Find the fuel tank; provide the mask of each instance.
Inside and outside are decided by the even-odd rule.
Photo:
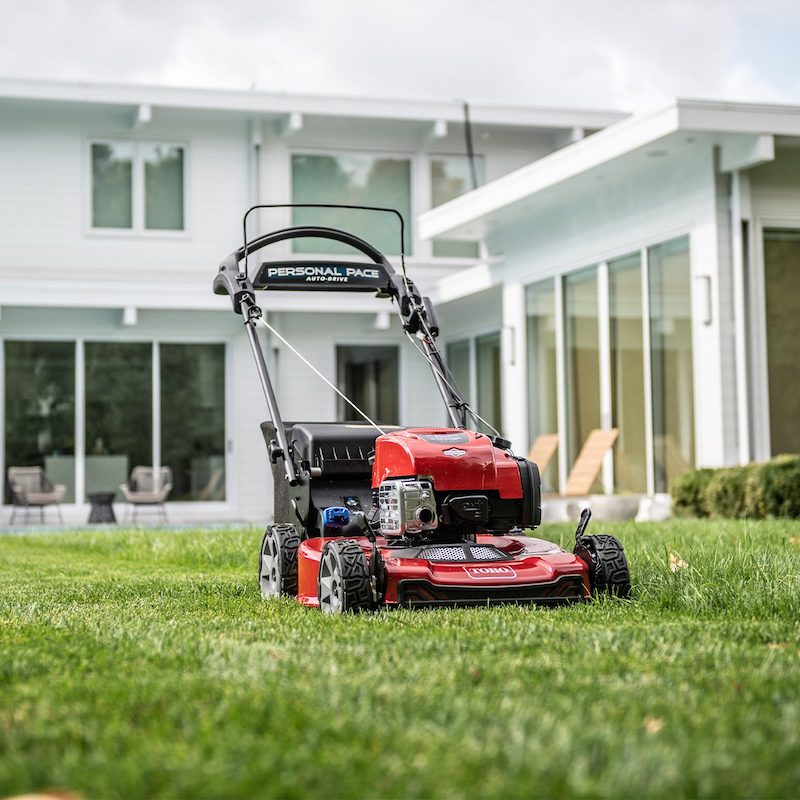
[[[518,462],[509,452],[496,448],[485,434],[460,429],[438,428],[417,428],[391,432],[377,437],[375,444],[375,457],[372,473],[372,486],[375,490],[386,479],[426,477],[432,479],[436,491],[497,491],[502,499],[518,499],[523,497],[523,489]]]

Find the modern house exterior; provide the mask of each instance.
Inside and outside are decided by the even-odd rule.
[[[519,378],[500,333],[507,303],[500,284],[450,299],[462,279],[472,286],[476,271],[497,269],[497,260],[478,237],[422,236],[418,215],[471,189],[473,180],[487,186],[624,119],[614,112],[470,106],[475,159],[467,161],[462,103],[273,94],[0,79],[0,323],[0,467],[41,465],[53,481],[67,485],[66,518],[84,521],[90,492],[114,489],[138,465],[170,466],[174,484],[168,511],[174,520],[263,519],[270,514],[271,485],[259,428],[266,411],[242,324],[210,287],[219,261],[240,244],[242,211],[254,203],[345,202],[397,207],[407,218],[407,268],[423,291],[444,302],[440,315],[452,358],[468,365],[467,388],[495,425],[511,412],[506,396]],[[389,304],[366,295],[263,294],[261,301],[271,324],[330,378],[337,381],[365,408],[385,421],[409,425],[445,422],[427,366],[404,338]],[[287,419],[349,419],[331,392],[277,341],[264,340],[275,370],[279,401]],[[399,251],[399,234],[390,222],[374,217],[282,210],[256,214],[250,234],[307,220],[352,228],[392,256]],[[317,242],[305,239],[292,250],[273,248],[278,258],[331,254]],[[528,431],[509,419],[518,447]],[[8,514],[9,490],[4,482],[3,503]]]
[[[731,465],[800,450],[800,403],[796,386],[800,351],[800,107],[678,100],[655,112],[633,116],[421,215],[422,237],[481,238],[489,255],[484,263],[439,280],[438,297],[450,314],[502,331],[502,413],[505,432],[520,449],[538,433],[560,433],[559,460],[546,476],[553,487],[561,486],[589,429],[617,427],[620,436],[604,467],[600,490],[658,495],[666,492],[672,479],[690,467]]]

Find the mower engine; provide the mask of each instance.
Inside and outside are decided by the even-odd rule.
[[[372,478],[372,487],[377,499],[381,535],[391,538],[411,538],[423,541],[451,541],[474,540],[476,533],[504,533],[514,529],[535,528],[541,521],[541,489],[538,467],[526,459],[513,456],[509,451],[495,445],[488,435],[459,429],[402,429],[376,438]]]

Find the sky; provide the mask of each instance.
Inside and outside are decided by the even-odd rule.
[[[451,99],[526,105],[644,110],[680,97],[800,103],[800,2],[796,0],[391,0],[39,0],[0,0],[0,77],[87,80],[310,93]]]

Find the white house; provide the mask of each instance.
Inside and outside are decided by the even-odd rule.
[[[453,215],[473,213],[474,205],[452,207],[418,225],[418,215],[471,189],[472,176],[466,153],[462,103],[310,96],[0,79],[0,340],[0,467],[41,464],[52,479],[68,486],[68,518],[85,520],[87,493],[115,488],[135,465],[170,465],[175,483],[169,511],[173,519],[265,519],[270,513],[271,487],[259,425],[266,412],[241,321],[210,288],[218,263],[241,243],[243,210],[257,202],[352,202],[396,207],[407,216],[408,270],[420,287],[444,303],[440,313],[453,364],[469,371],[465,386],[493,422],[503,422],[523,449],[528,435],[524,349],[525,295],[522,264],[497,260],[498,237],[489,234],[490,250]],[[261,299],[272,326],[376,416],[409,425],[445,422],[426,364],[404,340],[387,302],[360,295],[264,295]],[[470,109],[479,199],[525,174],[531,164],[572,152],[624,118],[611,112],[473,105]],[[287,419],[331,419],[349,416],[326,387],[276,341],[265,340],[274,367],[279,401]],[[389,221],[339,212],[316,215],[314,221],[351,228],[391,255],[398,253],[399,234]],[[579,237],[563,237],[563,258],[550,236],[550,261],[528,265],[530,279],[564,268],[579,251]],[[313,218],[284,210],[261,215],[251,233]],[[330,249],[308,239],[294,246],[295,253]],[[548,203],[554,235],[568,228],[553,223],[553,198],[568,198],[558,189]],[[714,231],[705,230],[700,247],[713,248]],[[497,210],[471,223],[488,229]],[[730,457],[698,448],[703,460]],[[521,254],[528,225],[515,232]],[[293,253],[276,245],[278,258]],[[501,369],[501,326],[505,359]]]
[[[502,427],[520,450],[538,433],[559,432],[559,460],[547,476],[552,485],[562,484],[589,429],[618,427],[619,439],[606,464],[602,482],[606,491],[665,493],[671,479],[690,467],[730,465],[800,450],[800,394],[797,390],[800,346],[800,107],[679,100],[656,112],[631,117],[425,213],[419,218],[422,237],[482,239],[490,256],[482,264],[439,279],[437,297],[448,318],[470,318],[460,342],[452,340],[451,351],[472,349],[468,327],[475,325],[502,331]],[[470,367],[463,359],[454,364],[467,377]]]

